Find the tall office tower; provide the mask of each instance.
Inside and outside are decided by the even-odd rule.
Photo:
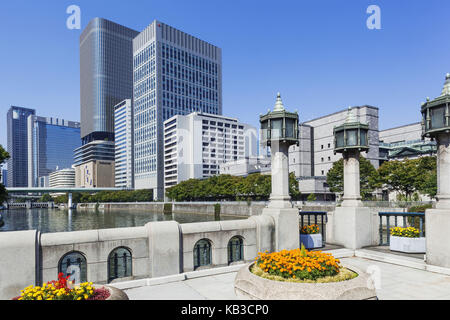
[[[221,49],[208,43],[155,20],[133,40],[133,48],[134,88],[133,96],[135,143],[135,168],[135,189],[153,189],[154,199],[164,199],[164,153],[163,122],[174,115],[184,115],[194,112],[201,112],[222,115],[222,59]]]
[[[201,179],[220,174],[220,166],[226,162],[257,157],[257,143],[258,131],[254,127],[240,122],[236,119],[222,116],[194,112],[186,116],[177,115],[164,121],[164,139],[165,189],[189,179]]]
[[[92,19],[80,36],[80,90],[81,132],[82,146],[75,150],[76,174],[81,176],[76,177],[78,182],[82,181],[83,186],[114,187],[114,106],[125,99],[132,97],[133,91],[133,38],[139,34],[138,32],[102,18]],[[96,172],[102,172],[102,175],[92,175],[93,171],[87,168],[94,168]]]
[[[133,113],[131,99],[126,99],[114,107],[115,137],[115,187],[130,188],[134,187],[133,155],[134,151],[133,142],[134,138],[133,131],[133,119],[132,115]]]
[[[44,177],[48,177],[50,173],[58,168],[70,168],[73,164],[73,150],[81,145],[80,138],[80,123],[57,118],[45,117],[30,115],[27,120],[28,150],[28,187],[37,187],[43,184],[38,181],[45,181]]]
[[[10,155],[10,159],[7,160],[8,172],[8,187],[28,187],[28,145],[27,141],[28,137],[27,132],[27,120],[30,115],[35,115],[35,110],[15,106],[11,106],[7,113],[7,150]]]
[[[96,18],[91,20],[80,36],[80,90],[81,112],[81,136],[83,145],[95,140],[105,140],[114,141],[114,106],[123,100],[132,97],[133,87],[133,52],[132,41],[138,32],[102,18]]]

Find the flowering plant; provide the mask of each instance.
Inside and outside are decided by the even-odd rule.
[[[401,227],[394,227],[390,229],[390,234],[393,236],[402,237],[415,238],[420,237],[420,230],[416,228],[412,227],[403,228]]]
[[[82,283],[76,286],[74,285],[74,281],[68,281],[70,276],[64,277],[63,273],[59,273],[57,282],[56,280],[45,283],[41,286],[29,286],[22,290],[20,296],[13,299],[14,300],[100,300],[98,299],[105,300],[109,295],[109,291],[103,288],[99,289],[94,288],[92,282],[88,282]]]
[[[301,228],[300,231],[301,234],[315,234],[319,233],[319,226],[317,224],[313,224],[311,225],[306,225]]]
[[[266,252],[258,253],[256,264],[262,271],[271,275],[279,276],[285,279],[312,280],[315,280],[322,277],[337,275],[340,271],[340,261],[334,258],[331,254],[318,251],[307,251],[303,245],[301,249],[287,250],[283,250],[279,252],[269,253]]]

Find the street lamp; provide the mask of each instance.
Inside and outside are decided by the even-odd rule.
[[[299,145],[298,134],[298,112],[286,112],[282,102],[280,93],[278,93],[276,103],[273,111],[269,110],[267,114],[260,116],[261,130],[261,143],[265,146],[271,146],[272,170],[272,190],[269,207],[287,208],[293,206],[290,202],[289,187],[289,174],[288,151],[289,147],[294,144]]]
[[[349,206],[356,207],[361,206],[360,183],[360,175],[359,160],[360,152],[369,151],[368,132],[369,128],[367,124],[363,124],[357,120],[352,111],[351,107],[349,107],[346,121],[341,125],[334,128],[334,153],[342,153],[344,161],[344,193],[342,206]]]

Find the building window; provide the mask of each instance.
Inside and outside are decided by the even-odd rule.
[[[321,161],[322,162],[324,162],[324,158],[322,156]]]
[[[243,241],[242,237],[238,236],[233,236],[235,237],[231,238],[228,244],[228,264],[232,263],[233,262],[240,261],[244,260],[244,256],[243,251],[244,250],[243,245]]]
[[[64,277],[70,276],[69,280],[71,281],[75,280],[75,283],[81,283],[87,281],[87,262],[85,256],[80,252],[76,251],[72,251],[64,255],[61,259],[58,265],[58,273],[63,273]]]
[[[331,161],[331,157],[328,157],[328,161]]]
[[[132,275],[132,257],[131,253],[129,249],[121,247],[115,249],[109,254],[108,261],[108,284],[115,279],[129,277]]]
[[[321,171],[322,177],[324,174],[324,170]]]
[[[210,241],[206,239],[202,239],[197,242],[194,247],[194,251],[193,255],[194,261],[194,270],[202,266],[206,266],[211,264],[211,245]]]
[[[321,145],[321,149],[324,149],[324,147],[325,146]]]

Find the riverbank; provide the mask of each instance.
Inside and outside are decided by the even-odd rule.
[[[263,209],[266,205],[266,202],[253,202],[249,203],[245,202],[172,202],[168,203],[160,202],[141,202],[137,203],[89,203],[77,204],[77,211],[90,210],[140,210],[158,213],[175,214],[181,213],[192,214],[214,215],[218,213],[221,215],[245,217],[260,215]],[[64,205],[59,207],[64,210]]]

